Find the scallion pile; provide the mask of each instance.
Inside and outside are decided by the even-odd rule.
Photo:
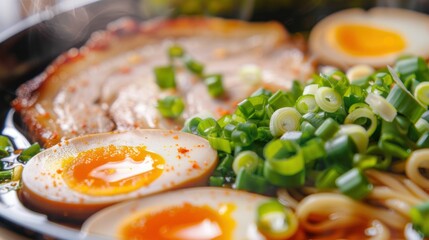
[[[403,163],[413,150],[429,147],[429,70],[425,61],[418,57],[406,57],[398,60],[393,68],[387,67],[360,79],[355,79],[351,82],[343,72],[337,70],[313,76],[312,80],[305,84],[295,80],[290,90],[273,92],[263,89],[258,90],[238,104],[234,113],[224,116],[217,120],[211,118],[203,119],[197,117],[188,120],[182,130],[207,138],[213,148],[217,150],[221,161],[210,180],[212,186],[228,186],[253,192],[268,194],[278,187],[294,188],[304,186],[311,186],[321,190],[335,189],[354,199],[364,199],[374,188],[364,173],[366,169],[388,170]],[[420,219],[416,212],[415,218]]]

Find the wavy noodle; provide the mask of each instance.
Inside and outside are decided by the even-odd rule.
[[[408,178],[409,178],[415,183],[419,186],[427,190],[429,190],[429,180],[428,176],[423,175],[420,169],[423,168],[427,170],[429,170],[429,149],[421,149],[413,152],[409,158],[406,163],[405,171]]]
[[[313,188],[292,189],[288,190],[282,189],[278,191],[278,197],[285,205],[294,209],[301,226],[305,231],[311,235],[317,236],[317,239],[336,239],[345,237],[348,239],[360,239],[364,236],[373,240],[378,240],[391,239],[392,235],[392,231],[399,233],[404,232],[406,225],[410,222],[409,215],[410,208],[416,205],[429,200],[429,193],[422,189],[420,185],[413,180],[397,174],[388,173],[375,170],[366,170],[366,174],[374,186],[372,192],[366,197],[365,201],[356,201],[342,194],[333,192],[326,193],[317,193],[317,190]],[[421,167],[421,161],[417,166]]]
[[[291,208],[295,210],[298,204],[298,201],[290,195],[288,191],[285,189],[280,189],[277,191],[277,195],[280,203],[281,203],[285,206]]]
[[[344,195],[336,193],[318,193],[316,194],[310,195],[300,202],[296,210],[296,215],[305,229],[311,232],[320,232],[329,231],[341,228],[345,228],[363,224],[372,220],[377,219],[394,229],[403,229],[409,219],[407,219],[395,212],[385,209],[374,207],[361,202],[356,201]],[[314,223],[311,218],[315,215],[323,218],[323,220]]]

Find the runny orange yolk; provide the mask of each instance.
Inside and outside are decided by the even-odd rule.
[[[145,146],[120,146],[108,145],[110,146],[96,148],[81,152],[74,158],[69,158],[64,161],[64,165],[63,178],[68,186],[74,190],[88,195],[105,196],[126,193],[148,185],[160,176],[163,171],[165,160],[159,155],[155,153],[147,151]]]
[[[119,233],[122,239],[132,239],[183,240],[206,240],[213,239],[220,240],[233,239],[232,234],[235,227],[235,222],[231,216],[231,212],[235,209],[235,205],[231,204],[223,204],[216,210],[206,205],[200,206],[196,206],[189,203],[184,203],[183,205],[175,206],[158,211],[158,212],[139,215],[132,217],[120,228]]]
[[[398,52],[403,50],[406,46],[406,41],[401,35],[395,32],[370,26],[354,24],[344,24],[335,28],[335,38],[340,48],[344,51],[355,56],[380,56]]]

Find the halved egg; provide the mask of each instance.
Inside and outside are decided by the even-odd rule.
[[[106,208],[90,217],[82,226],[82,232],[87,236],[93,236],[106,237],[110,239],[184,239],[188,240],[205,239],[266,239],[259,231],[256,224],[258,206],[270,199],[261,195],[230,189],[211,187],[203,187],[179,190],[160,194],[137,200],[126,202]]]
[[[396,59],[403,55],[417,55],[429,58],[429,16],[424,14],[409,10],[392,8],[374,8],[367,11],[360,9],[349,9],[337,12],[323,19],[315,25],[310,34],[309,39],[309,46],[311,51],[322,64],[333,65],[345,69],[358,64],[368,64],[374,67],[384,67],[389,64],[393,64]]]
[[[95,212],[111,204],[168,190],[192,186],[200,186],[206,184],[209,177],[217,164],[217,153],[210,146],[206,140],[198,136],[186,133],[166,130],[134,130],[126,132],[106,133],[79,137],[66,141],[46,150],[32,158],[25,167],[22,176],[23,186],[19,195],[21,200],[27,207],[46,214],[52,218],[76,221],[82,221]]]

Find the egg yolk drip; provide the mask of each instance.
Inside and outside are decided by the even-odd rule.
[[[131,217],[119,230],[119,234],[122,239],[172,239],[179,240],[214,239],[218,240],[225,239],[232,239],[232,234],[235,227],[235,222],[230,213],[235,209],[235,205],[231,204],[223,204],[216,210],[206,205],[202,206],[196,206],[189,203],[184,203],[183,205],[175,206],[157,212]]]
[[[120,146],[108,145],[110,146],[96,148],[81,152],[74,158],[69,158],[64,161],[64,166],[63,179],[70,188],[81,193],[98,196],[104,196],[127,193],[148,185],[160,176],[163,172],[165,160],[159,155],[155,153],[147,151],[145,146]]]
[[[341,25],[335,28],[335,38],[340,48],[344,51],[355,56],[380,56],[394,53],[402,51],[406,46],[406,41],[401,35],[395,32],[370,26],[354,24],[344,24],[346,25]]]

